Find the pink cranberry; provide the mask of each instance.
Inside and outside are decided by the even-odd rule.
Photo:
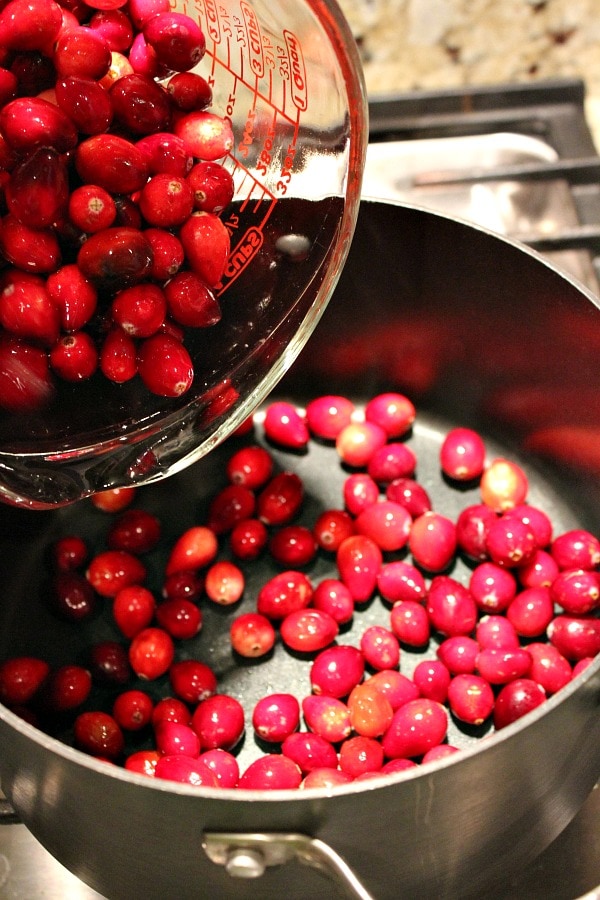
[[[588,657],[595,657],[600,651],[600,620],[594,618],[578,617],[559,615],[552,620],[547,629],[547,635],[550,643],[558,649],[568,660],[575,662]]]
[[[198,758],[200,751],[200,740],[195,731],[188,725],[171,721],[163,721],[155,728],[155,737],[157,749],[165,755],[181,755],[193,758]]]
[[[377,395],[368,401],[365,408],[365,416],[366,420],[374,423],[383,428],[389,438],[397,438],[406,434],[411,428],[416,416],[416,411],[414,406],[408,398],[401,394],[393,392],[388,392]]]
[[[411,478],[415,473],[417,462],[414,452],[405,444],[398,442],[390,442],[375,450],[367,464],[367,472],[378,484],[388,484],[400,478]]]
[[[494,648],[506,650],[519,648],[520,644],[519,637],[514,625],[504,615],[488,615],[482,617],[477,624],[475,634],[476,640],[481,649]]]
[[[370,676],[366,683],[373,687],[388,699],[394,711],[402,706],[406,703],[419,697],[419,690],[415,682],[399,672],[398,670],[381,670]]]
[[[155,777],[198,787],[218,787],[218,779],[211,769],[201,760],[180,754],[162,756],[157,762],[155,768]]]
[[[525,564],[532,558],[537,549],[537,545],[534,533],[527,524],[516,518],[500,517],[490,527],[486,541],[486,550],[494,563],[508,567],[513,567]]]
[[[565,613],[576,616],[588,614],[597,609],[600,603],[600,577],[596,571],[574,568],[576,569],[563,569],[554,580],[550,588],[550,593],[554,602],[560,606]]]
[[[232,647],[236,653],[245,658],[257,658],[267,655],[272,649],[275,643],[276,637],[275,629],[267,617],[259,613],[245,613],[233,620],[230,627],[230,638]]]
[[[531,657],[527,649],[521,648],[509,649],[487,648],[481,650],[477,657],[476,663],[477,671],[486,681],[493,685],[504,684],[514,679],[529,676],[532,663]]]
[[[554,606],[550,589],[541,587],[526,589],[520,592],[512,601],[506,612],[507,619],[514,625],[515,629],[520,636],[531,638],[540,636],[544,633],[552,620],[554,615]]]
[[[443,473],[452,479],[459,481],[467,481],[480,477],[483,472],[486,454],[485,445],[480,435],[471,429],[465,428],[454,428],[447,433],[440,449],[440,465]]]
[[[382,744],[385,755],[388,759],[400,757],[420,757],[433,747],[442,743],[446,736],[448,725],[448,716],[444,707],[438,702],[424,698],[420,698],[408,702],[396,710],[391,725],[383,737]]]
[[[525,588],[540,587],[550,587],[559,572],[559,568],[553,557],[546,551],[538,549],[526,564],[518,567],[516,574],[520,584]]]
[[[442,704],[446,702],[451,676],[448,669],[441,660],[423,660],[417,664],[413,673],[413,679],[422,697],[436,701]]]
[[[532,661],[528,676],[543,687],[547,695],[554,694],[568,683],[573,677],[572,667],[569,662],[552,644],[534,642],[527,645],[527,649]]]
[[[223,606],[228,606],[238,602],[243,594],[245,586],[245,579],[244,574],[238,566],[228,560],[222,559],[213,563],[206,572],[205,585],[205,591],[209,599],[213,602]]]
[[[418,569],[409,563],[399,560],[382,564],[377,577],[377,587],[382,597],[390,603],[408,600],[420,602],[424,601],[426,596],[426,586],[424,577]]]
[[[375,542],[381,550],[387,552],[400,550],[405,546],[409,539],[412,521],[410,514],[404,507],[389,500],[383,500],[364,509],[357,517],[355,521],[355,528],[358,534],[365,535]]]
[[[591,533],[583,529],[575,529],[557,536],[552,543],[550,551],[559,568],[565,570],[576,569],[591,570],[600,565],[600,541]]]
[[[463,509],[458,516],[456,524],[456,535],[458,548],[464,552],[469,558],[479,561],[485,561],[488,557],[486,542],[488,533],[491,526],[497,519],[497,514],[488,506],[484,504],[473,504]]]
[[[252,715],[252,725],[257,735],[263,740],[268,742],[281,743],[298,728],[300,719],[300,704],[294,695],[287,693],[274,693],[262,698],[255,704]]]
[[[342,462],[352,467],[359,468],[366,466],[376,450],[384,446],[387,440],[386,432],[375,423],[366,422],[352,422],[343,428],[336,437],[336,447]]]
[[[418,482],[411,478],[404,478],[393,479],[386,487],[386,498],[405,507],[413,519],[417,518],[432,509],[432,504],[429,495],[423,486]]]
[[[376,773],[381,770],[384,759],[383,747],[379,741],[364,735],[357,735],[347,739],[341,744],[339,754],[339,764],[341,770],[355,779],[367,773]]]
[[[535,536],[538,547],[542,549],[546,547],[551,543],[553,527],[549,517],[543,510],[529,504],[520,504],[504,511],[504,517],[512,519],[517,518],[529,527]]]
[[[275,444],[296,449],[305,448],[309,439],[309,432],[303,415],[300,414],[296,407],[286,401],[272,402],[266,410],[264,422],[264,429],[266,437]]]
[[[546,700],[546,693],[541,685],[529,678],[522,678],[510,682],[501,689],[496,699],[493,716],[494,727],[499,730],[509,725],[539,706]]]
[[[325,440],[335,440],[340,431],[350,423],[355,408],[353,402],[346,397],[334,395],[324,395],[308,402],[306,409],[306,422],[310,431],[315,437]]]
[[[335,768],[324,767],[314,769],[307,773],[300,786],[303,789],[317,788],[322,789],[329,790],[339,785],[347,784],[353,781],[352,777],[339,769]]]
[[[448,669],[452,675],[465,674],[472,674],[475,670],[477,657],[479,653],[480,649],[478,642],[474,639],[466,635],[455,635],[444,640],[439,646],[436,652],[437,656],[444,664]]]
[[[469,589],[479,609],[488,612],[503,612],[514,598],[517,590],[517,582],[512,572],[492,562],[482,562],[473,570],[469,582]]]
[[[312,691],[317,694],[340,698],[348,696],[353,687],[362,680],[364,673],[364,658],[360,650],[350,645],[339,645],[322,650],[312,663],[310,671],[310,680]]]
[[[296,731],[285,738],[282,744],[281,749],[283,756],[294,762],[304,775],[314,768],[334,768],[337,763],[337,754],[335,748],[320,735],[310,732],[302,732]]]
[[[351,621],[354,613],[354,600],[347,586],[337,579],[325,579],[315,586],[311,602],[312,606],[316,609],[327,613],[340,625],[345,624]]]
[[[379,496],[379,488],[377,484],[370,476],[365,473],[354,473],[347,477],[344,482],[343,491],[344,503],[346,508],[351,515],[358,516],[362,510],[377,502]]]
[[[200,754],[199,759],[215,776],[219,787],[224,788],[236,788],[238,783],[240,772],[238,763],[236,757],[227,751],[220,748],[215,748],[204,752]]]
[[[436,747],[431,748],[427,753],[423,755],[421,762],[422,765],[435,762],[441,759],[444,759],[455,754],[461,749],[449,744],[441,744]]]
[[[366,628],[363,632],[360,639],[360,648],[367,664],[375,670],[394,669],[399,665],[400,657],[400,649],[398,639],[390,630],[378,625],[373,625]]]
[[[428,644],[431,629],[429,617],[425,608],[420,602],[413,600],[401,600],[393,605],[390,615],[390,628],[401,643],[413,647],[422,647]]]

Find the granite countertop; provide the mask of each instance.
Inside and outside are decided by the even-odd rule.
[[[338,0],[359,46],[369,96],[380,96],[405,91],[530,81],[563,77],[583,78],[586,86],[586,113],[596,145],[600,150],[600,0]]]

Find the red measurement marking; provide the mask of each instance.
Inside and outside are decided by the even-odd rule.
[[[285,39],[290,65],[290,82],[292,101],[299,111],[304,111],[307,109],[307,93],[306,72],[302,49],[299,41],[293,33],[285,29],[283,33]]]
[[[215,0],[204,0],[206,24],[206,31],[207,33],[215,44],[220,44],[221,40],[221,32],[218,9]]]
[[[253,9],[243,0],[241,0],[240,7],[245,23],[248,45],[250,67],[254,75],[261,79],[264,75],[265,67],[263,52],[263,42],[259,22]]]

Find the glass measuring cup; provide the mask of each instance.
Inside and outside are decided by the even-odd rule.
[[[230,434],[271,390],[304,346],[332,293],[348,251],[357,215],[368,128],[365,90],[356,47],[346,21],[333,0],[176,0],[175,10],[196,17],[206,36],[207,51],[197,70],[213,87],[212,110],[231,119],[235,138],[234,148],[223,162],[233,175],[236,197],[222,217],[231,235],[231,255],[218,292],[223,317],[216,327],[196,330],[188,345],[197,372],[191,390],[175,400],[152,396],[137,380],[116,386],[99,375],[82,384],[61,384],[51,405],[31,415],[0,413],[0,500],[37,509],[67,504],[99,490],[157,480],[186,467]]]

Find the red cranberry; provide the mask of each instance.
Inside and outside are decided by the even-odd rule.
[[[96,643],[90,648],[89,659],[89,665],[92,677],[95,683],[116,686],[124,686],[131,680],[132,672],[129,662],[126,648],[119,641],[105,640]]]
[[[243,707],[237,699],[229,695],[216,693],[201,700],[192,717],[192,726],[199,738],[203,749],[219,749],[230,750],[237,745],[243,734],[245,719]]]
[[[287,524],[293,520],[302,505],[304,493],[302,481],[295,473],[287,472],[281,472],[274,476],[266,485],[258,496],[256,510],[258,518],[267,526],[279,526]]]
[[[41,147],[51,148],[61,153],[74,149],[77,142],[77,131],[72,121],[58,106],[43,99],[34,97],[19,97],[6,104],[0,111],[0,131],[11,148],[21,154],[27,154]]]
[[[239,601],[243,593],[245,585],[244,574],[240,568],[227,560],[220,560],[213,563],[206,572],[205,589],[208,598],[215,603],[225,606],[231,605]]]
[[[408,543],[409,548],[416,563],[423,568],[432,572],[440,572],[447,568],[454,556],[457,544],[456,527],[450,519],[434,511],[430,511],[423,514],[413,521]]]
[[[506,611],[506,616],[520,636],[530,638],[544,634],[554,615],[554,606],[550,590],[545,587],[525,589],[516,596]]]
[[[378,625],[373,625],[366,628],[360,639],[360,648],[367,664],[375,670],[394,669],[399,665],[400,657],[400,649],[397,637],[390,630]]]
[[[218,787],[218,781],[216,776],[206,764],[200,758],[195,759],[181,754],[161,756],[156,764],[155,771],[155,777],[186,784],[197,787]]]
[[[122,755],[124,748],[124,738],[121,728],[112,716],[102,711],[81,712],[77,717],[74,724],[74,736],[75,744],[80,750],[97,757],[105,757],[113,761]]]
[[[290,758],[276,754],[268,754],[252,762],[239,778],[238,785],[239,789],[264,790],[294,789],[299,787],[302,780],[302,773],[298,765]]]
[[[157,624],[176,640],[190,640],[200,632],[203,622],[203,615],[201,610],[195,603],[185,598],[173,598],[158,605],[156,612],[156,618]]]
[[[107,537],[107,544],[111,550],[122,550],[136,554],[146,553],[155,548],[160,540],[161,532],[161,525],[157,516],[147,511],[140,509],[130,509],[123,513],[116,521],[111,524]]]
[[[517,518],[529,527],[536,539],[538,548],[545,548],[550,544],[553,528],[551,520],[545,512],[537,507],[532,506],[528,504],[521,504],[504,511],[504,517],[512,519]]]
[[[502,566],[513,567],[525,564],[532,558],[537,549],[535,536],[530,527],[519,519],[507,517],[500,517],[491,525],[487,535],[486,548],[493,562]]]
[[[113,705],[112,715],[122,729],[128,731],[139,731],[151,722],[154,703],[151,698],[143,691],[132,689],[118,695]]]
[[[184,249],[189,267],[195,273],[212,289],[221,281],[230,252],[230,242],[229,233],[220,219],[216,216],[207,213],[195,211],[184,223],[179,232],[179,237]],[[189,115],[209,115],[203,113]]]
[[[558,649],[568,660],[577,661],[589,657],[595,657],[600,651],[600,620],[594,618],[578,617],[559,615],[552,620],[547,629],[547,635],[550,643]]]
[[[281,743],[291,734],[297,730],[300,719],[300,706],[296,697],[288,693],[275,693],[264,697],[255,704],[252,715],[252,722],[254,730],[261,739],[268,742]]]
[[[66,209],[68,195],[68,180],[67,171],[57,151],[44,148],[40,148],[29,155],[13,169],[5,188],[5,201],[9,212],[23,224],[34,229],[42,229],[52,225]]]
[[[513,574],[505,568],[491,562],[482,562],[473,570],[469,582],[469,589],[479,609],[488,612],[504,612],[516,595],[517,583]]]
[[[355,533],[354,523],[350,515],[343,510],[331,509],[323,512],[319,515],[313,526],[312,530],[317,546],[322,550],[335,553],[344,539]]]
[[[572,680],[573,672],[570,663],[552,644],[534,642],[527,645],[527,649],[532,661],[528,676],[543,687],[547,695],[554,694]]]
[[[195,209],[219,215],[229,204],[233,198],[235,191],[235,187],[232,175],[224,166],[216,162],[202,160],[193,166],[188,176],[188,181],[193,192]],[[168,89],[177,104],[174,94],[171,90],[172,78]]]
[[[238,616],[230,625],[230,638],[232,647],[236,653],[245,658],[256,658],[264,656],[270,652],[275,644],[276,636],[275,629],[267,617],[259,613],[248,613]]]
[[[520,584],[525,588],[542,587],[550,587],[559,572],[558,565],[550,554],[544,550],[538,549],[526,564],[519,566],[516,573]]]
[[[175,651],[173,641],[168,632],[161,628],[149,626],[136,634],[131,642],[129,650],[129,659],[131,667],[138,677],[149,680],[157,679],[168,671],[174,659]]]
[[[304,609],[309,605],[313,591],[312,585],[308,577],[299,571],[291,570],[277,574],[260,587],[257,598],[257,612],[273,620],[281,620],[293,612]]]
[[[410,679],[396,670],[381,670],[368,678],[368,683],[388,699],[394,711],[406,703],[419,697],[419,690],[414,681]]]
[[[141,342],[138,358],[138,372],[143,382],[150,392],[165,397],[177,397],[187,392],[191,387],[194,376],[194,370],[190,355],[186,349],[179,341],[167,334],[156,333]]]
[[[337,698],[323,695],[311,694],[302,699],[302,711],[307,727],[330,743],[338,743],[350,736],[352,729],[350,718],[350,712],[347,705]]]
[[[157,749],[164,755],[180,755],[196,759],[200,753],[200,740],[193,728],[188,725],[172,721],[164,720],[155,728],[155,737]]]
[[[46,288],[51,299],[59,311],[60,324],[63,331],[76,331],[85,326],[95,311],[97,302],[97,291],[90,281],[84,277],[78,266],[74,264],[68,264],[61,267],[49,275],[46,281]]]
[[[281,565],[288,567],[302,567],[308,565],[315,557],[317,550],[317,544],[312,531],[308,527],[300,525],[289,525],[282,528],[273,535],[269,542],[269,551],[274,559]]]
[[[89,697],[92,687],[92,679],[90,671],[82,666],[71,664],[65,664],[50,673],[43,686],[43,702],[45,708],[58,713],[74,710],[83,705]]]
[[[397,551],[403,548],[409,540],[412,521],[410,514],[404,507],[389,500],[383,500],[368,507],[359,514],[355,521],[355,528],[358,534],[365,535],[375,542],[382,551]]]
[[[232,149],[234,138],[230,122],[213,113],[202,110],[196,110],[176,119],[174,125],[174,133],[183,140],[189,153],[200,160],[211,161],[219,160]]]
[[[448,688],[448,704],[454,716],[458,719],[470,725],[481,726],[493,712],[495,699],[492,689],[487,680],[477,674],[458,674],[453,677]]]
[[[430,749],[442,743],[446,736],[448,725],[448,716],[443,706],[435,701],[424,698],[420,698],[408,702],[396,710],[390,726],[382,740],[382,744],[385,755],[388,759],[400,757],[420,757]]]
[[[152,717],[152,725],[155,730],[161,722],[168,721],[189,725],[191,724],[191,715],[185,703],[177,698],[171,697],[165,697],[157,702],[153,710]]]
[[[233,788],[237,787],[240,773],[237,758],[227,751],[220,748],[215,748],[204,752],[200,754],[199,761],[203,762],[214,774],[220,787],[225,788]]]
[[[212,88],[205,78],[192,72],[184,72],[172,75],[167,85],[167,89],[172,101],[181,110],[188,112],[209,107],[212,101]]]
[[[336,556],[336,562],[341,580],[347,585],[355,602],[363,602],[369,599],[377,585],[377,575],[382,563],[382,552],[378,545],[369,537],[357,534],[347,538],[340,544]]]
[[[390,614],[390,628],[401,643],[414,647],[422,647],[428,644],[430,636],[430,621],[426,609],[420,602],[413,600],[401,600],[394,604]]]
[[[379,426],[373,423],[366,422],[352,422],[339,432],[336,439],[336,447],[342,462],[350,466],[359,468],[366,466],[376,450],[384,446],[387,439],[386,432]]]
[[[217,679],[213,670],[206,664],[194,659],[186,659],[174,661],[169,670],[169,678],[172,689],[176,697],[190,704],[198,704],[214,695],[217,689]]]
[[[114,620],[121,633],[127,638],[131,639],[150,624],[153,620],[156,608],[156,601],[151,591],[142,585],[128,585],[119,590],[114,598],[112,609]]]
[[[342,582],[337,579],[325,579],[314,588],[311,604],[315,609],[328,613],[339,625],[345,624],[351,621],[354,613],[354,601],[348,587]]]
[[[546,693],[541,685],[529,678],[522,678],[510,682],[501,689],[496,699],[493,716],[494,727],[499,730],[511,724],[542,704],[546,698]]]
[[[0,36],[2,45],[6,48],[18,50],[38,50],[43,49],[56,38],[60,30],[62,19],[60,6],[54,2],[44,2],[40,0],[29,2],[22,0],[13,0],[4,5],[0,19]]]
[[[351,515],[357,516],[363,510],[379,500],[379,488],[376,482],[366,473],[354,473],[346,478],[343,487],[343,492],[345,507]]]
[[[471,559],[484,562],[488,557],[486,542],[488,533],[491,526],[497,519],[497,514],[488,506],[484,504],[473,504],[463,509],[458,516],[456,524],[456,535],[458,548]]]
[[[274,463],[270,452],[258,445],[253,445],[242,448],[234,453],[228,460],[226,466],[226,474],[229,481],[234,484],[240,484],[250,490],[256,490],[262,487],[272,477]]]
[[[354,779],[360,778],[368,773],[377,773],[381,770],[383,763],[383,749],[380,742],[370,737],[362,735],[356,735],[345,740],[340,747],[339,758],[340,769]]]
[[[124,760],[124,768],[129,771],[148,777],[155,777],[155,771],[157,763],[162,756],[157,750],[141,750],[131,754]]]
[[[96,493],[90,497],[90,501],[94,507],[108,513],[112,513],[120,511],[124,509],[132,503],[136,493],[136,488],[131,487],[109,489]]]
[[[193,602],[195,602],[201,598],[204,587],[204,578],[202,574],[192,571],[182,571],[172,573],[165,578],[162,588],[162,595],[165,600],[180,600],[184,599]]]
[[[230,545],[232,553],[241,560],[254,560],[260,555],[266,546],[268,541],[268,532],[266,526],[259,519],[251,518],[236,523],[233,527],[230,533]]]
[[[97,368],[98,362],[98,353],[93,340],[86,332],[83,331],[63,336],[51,349],[49,359],[54,372],[66,381],[75,382],[91,378]]]
[[[86,578],[77,572],[58,572],[52,580],[48,597],[50,609],[58,616],[70,621],[77,622],[88,620],[95,615],[99,607],[99,598]]]
[[[119,328],[114,326],[106,335],[100,351],[99,366],[102,373],[110,380],[118,384],[124,383],[130,380],[136,375],[138,370],[137,359],[137,349],[134,339]]]
[[[192,526],[180,535],[173,546],[166,565],[165,572],[167,576],[180,572],[187,572],[205,567],[213,561],[218,551],[218,544],[215,532],[205,526]]]
[[[335,767],[337,763],[337,754],[333,746],[318,734],[297,731],[287,736],[283,742],[281,748],[282,755],[295,762],[304,775],[314,768]]]
[[[434,577],[430,585],[427,600],[427,611],[433,628],[445,636],[468,635],[474,630],[477,619],[477,607],[470,591],[459,582],[449,576],[438,576]]]
[[[339,785],[347,784],[354,780],[351,776],[336,768],[323,767],[314,769],[307,773],[300,786],[301,789],[306,789],[315,788],[329,790]]]
[[[23,656],[10,659],[0,663],[0,701],[10,706],[24,705],[31,701],[40,688],[50,672],[50,666],[46,661],[36,657],[28,656]]]
[[[396,478],[389,483],[386,488],[386,498],[405,507],[413,519],[417,518],[426,512],[430,511],[432,507],[432,503],[428,494],[424,487],[418,482],[411,478]]]
[[[439,646],[436,652],[437,656],[444,664],[448,669],[452,675],[465,674],[472,674],[475,670],[477,657],[479,653],[480,649],[478,642],[474,639],[466,635],[455,635],[444,640]]]
[[[509,649],[487,648],[481,650],[477,657],[476,666],[479,673],[486,681],[493,685],[504,684],[514,679],[529,676],[532,663],[532,659],[527,649],[521,648]]]
[[[329,613],[316,609],[300,609],[292,612],[285,616],[281,623],[280,630],[281,639],[288,648],[297,652],[312,653],[321,650],[330,645],[337,636],[339,631],[338,623]]]
[[[126,551],[120,550],[107,550],[97,554],[90,562],[86,574],[89,583],[98,594],[105,597],[113,597],[125,586],[143,582],[146,576],[146,567],[137,557]]]
[[[390,442],[375,450],[368,461],[367,466],[367,473],[379,484],[389,484],[395,480],[403,478],[411,478],[415,473],[417,462],[415,454],[407,445],[397,442]]]
[[[568,614],[576,616],[590,613],[597,609],[600,603],[600,578],[597,572],[583,569],[563,569],[554,580],[549,591],[553,600]]]
[[[155,50],[158,60],[169,69],[182,72],[190,70],[199,63],[205,53],[205,39],[203,33],[197,23],[187,15],[173,12],[161,12],[145,21],[143,28],[144,38]]]
[[[107,134],[98,134],[90,137],[80,143],[75,154],[75,165],[82,182],[88,184],[96,184],[104,188],[111,194],[128,194],[142,189],[148,178],[149,170],[145,155],[130,141],[117,135]]]
[[[52,547],[52,558],[55,569],[60,572],[66,572],[75,570],[81,568],[85,563],[88,557],[88,549],[84,539],[77,535],[67,535],[56,540]]]
[[[96,80],[101,79],[109,70],[111,63],[111,52],[108,44],[99,32],[86,27],[75,27],[67,30],[60,36],[54,49],[53,60],[57,72],[61,77],[74,76]]]

